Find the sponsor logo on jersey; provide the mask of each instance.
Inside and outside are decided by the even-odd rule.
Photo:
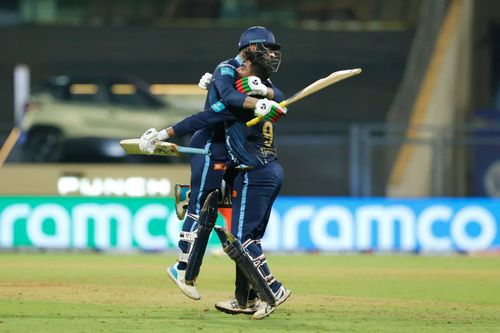
[[[211,109],[216,112],[220,112],[220,111],[224,110],[225,106],[221,101],[219,101],[215,103],[210,106]]]
[[[224,163],[214,163],[213,168],[213,170],[218,171],[222,170],[226,170],[226,164]]]

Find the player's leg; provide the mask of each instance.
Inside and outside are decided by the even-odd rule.
[[[168,275],[177,285],[184,294],[193,299],[200,299],[201,297],[194,282],[186,283],[185,275],[191,249],[196,238],[196,233],[200,212],[204,202],[209,193],[215,189],[220,188],[220,184],[223,176],[223,170],[214,169],[214,161],[208,156],[196,155],[191,158],[191,192],[188,205],[187,216],[183,224],[178,245],[180,250],[179,256],[177,262],[170,266],[167,270]]]
[[[193,156],[191,160],[191,176],[190,183],[192,188],[188,205],[188,213],[183,223],[178,244],[180,250],[178,258],[176,262],[167,268],[167,274],[176,284],[185,295],[193,299],[197,300],[201,298],[201,296],[195,285],[187,285],[185,282],[185,272],[189,255],[189,251],[194,239],[195,234],[193,231],[196,226],[198,218],[198,214],[196,211],[196,201],[199,196],[200,187],[202,176],[202,172],[205,162],[205,156]]]
[[[220,196],[218,204],[219,208],[219,212],[223,215],[227,223],[226,227],[230,230],[231,220],[231,216],[232,198],[231,200],[234,179],[237,174],[237,170],[230,168],[225,170],[220,190]],[[189,200],[191,193],[191,185],[176,183],[174,189],[174,194],[176,214],[179,220],[183,220],[188,210]]]
[[[220,311],[230,314],[251,314],[255,313],[258,309],[258,300],[257,295],[254,290],[251,286],[241,269],[236,264],[236,277],[235,286],[236,284],[235,298],[232,298],[226,301],[217,302],[215,305],[215,308]]]
[[[277,307],[287,300],[291,293],[291,290],[287,289],[282,283],[275,279],[274,275],[271,272],[267,264],[267,260],[263,252],[260,244],[260,240],[257,240],[246,246],[246,248],[251,257],[254,258],[262,263],[262,267],[263,275],[266,276],[266,280],[274,296],[275,303],[273,304],[262,300],[259,305],[257,311],[253,314],[253,318],[257,319],[261,319],[266,317],[270,315]]]
[[[256,292],[240,267],[237,263],[235,266],[236,270],[235,287],[235,297],[226,301],[218,302],[215,305],[216,309],[223,312],[231,314],[253,314],[258,308],[258,304],[259,300]],[[235,169],[226,170],[224,177],[225,182],[227,185],[226,193],[225,197],[232,194],[232,190],[234,185],[234,181],[239,172]],[[234,204],[236,207],[240,207],[241,201],[241,196],[236,196]],[[226,225],[228,230],[231,230],[232,221],[229,221]]]
[[[235,298],[228,300],[230,301],[216,303],[215,307],[220,311],[232,314],[252,314],[257,310],[258,306],[256,295],[257,292],[260,297],[271,304],[275,304],[274,296],[267,283],[260,264],[251,257],[239,240],[235,238],[232,234],[223,228],[218,226],[215,230],[220,240],[225,253],[236,263],[237,268],[236,273],[236,289]]]
[[[218,215],[219,190],[215,190],[210,192],[206,198],[202,209],[201,209],[197,223],[196,231],[194,241],[193,241],[189,250],[189,257],[187,262],[185,278],[185,284],[194,285],[195,281],[198,276],[210,235],[215,225]]]
[[[260,319],[269,315],[276,307],[287,299],[291,292],[275,279],[270,270],[265,256],[260,245],[260,239],[265,231],[273,203],[277,196],[281,187],[283,176],[283,172],[278,163],[276,166],[272,162],[271,165],[239,174],[235,181],[235,191],[236,195],[233,199],[233,209],[232,232],[240,241],[244,240],[243,245],[244,249],[250,260],[258,269],[260,275],[274,295],[273,302],[260,302],[271,306],[258,314],[254,314],[254,318]],[[235,300],[237,301],[244,298],[246,291],[244,284],[237,282],[235,293]],[[248,305],[238,302],[240,310]]]
[[[243,273],[237,263],[235,266],[236,270],[235,287],[235,297],[225,301],[217,302],[215,305],[216,309],[223,312],[231,314],[252,314],[257,310],[258,298],[256,293]],[[236,177],[239,176],[238,172],[226,170],[225,177],[226,183],[230,183],[233,189]],[[240,207],[241,203],[241,196],[235,196],[232,200],[232,207]],[[231,231],[232,220],[231,222],[227,223],[227,230]]]
[[[283,286],[281,282],[274,278],[261,247],[260,240],[265,232],[273,204],[281,188],[283,179],[283,171],[278,162],[272,162],[261,168],[251,170],[242,174],[242,178],[240,182],[235,183],[235,189],[237,186],[237,195],[240,195],[241,205],[235,208],[232,215],[236,215],[233,221],[233,231],[239,240],[245,240],[244,244],[247,251],[254,260],[259,262],[264,276],[265,276],[269,286],[275,297],[276,305],[266,305],[266,302],[261,302],[261,306],[258,311],[254,314],[254,318],[259,319],[266,317],[279,305],[285,301],[290,295],[290,291]]]

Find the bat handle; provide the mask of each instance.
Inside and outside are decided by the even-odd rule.
[[[249,127],[253,126],[257,124],[261,121],[263,117],[262,116],[258,116],[247,122],[246,121],[246,126]]]
[[[183,147],[179,146],[178,145],[177,150],[179,153],[192,154],[197,154],[208,155],[209,153],[208,149],[195,148],[189,147]]]

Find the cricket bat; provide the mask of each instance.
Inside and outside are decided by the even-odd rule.
[[[296,93],[291,97],[283,101],[279,104],[283,107],[287,107],[292,104],[324,88],[343,80],[359,74],[363,71],[360,67],[355,69],[344,70],[333,72],[328,76],[318,80],[309,85]],[[262,120],[263,116],[258,116],[247,122],[246,125],[249,127],[255,125]]]
[[[175,156],[179,157],[183,154],[201,154],[208,155],[209,153],[208,149],[204,149],[187,147],[180,146],[176,144],[169,142],[160,141],[155,143],[155,149],[152,155],[163,156]],[[125,139],[120,141],[120,145],[127,154],[132,155],[151,155],[140,150],[139,145],[140,139]]]

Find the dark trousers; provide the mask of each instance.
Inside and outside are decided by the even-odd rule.
[[[282,167],[276,160],[263,166],[241,172],[235,177],[234,186],[235,195],[232,200],[233,206],[231,232],[243,243],[250,239],[258,241],[256,242],[250,242],[247,250],[253,259],[264,255],[260,244],[260,240],[264,235],[271,212],[272,206],[281,188],[284,175]],[[256,297],[255,292],[252,291],[248,282],[237,267],[236,269],[235,296],[241,306],[245,306],[247,301]],[[281,283],[273,279],[270,287],[274,293],[281,287]],[[271,276],[270,269],[266,263],[262,268],[263,276]]]
[[[197,220],[193,218],[193,215],[198,216],[208,194],[214,190],[220,189],[224,173],[225,161],[215,161],[208,155],[193,155],[191,162],[191,180],[190,178],[191,192],[188,207],[187,216],[183,224],[182,231],[192,231],[195,229]],[[186,253],[188,249],[188,243],[184,241],[179,241],[179,248]]]
[[[240,172],[236,177],[234,183],[234,190],[236,195],[232,199],[233,205],[231,231],[242,243],[248,239],[261,239],[265,232],[273,204],[281,188],[284,175],[282,167],[276,160],[265,165],[246,171]]]

